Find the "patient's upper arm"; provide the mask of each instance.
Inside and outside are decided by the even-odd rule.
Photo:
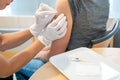
[[[2,34],[0,32],[0,47],[1,49],[2,38]]]
[[[51,47],[50,56],[52,56],[59,53],[64,52],[66,49],[67,48],[71,33],[72,27],[72,19],[70,10],[68,2],[68,0],[57,0],[56,7],[57,12],[58,10],[58,14],[63,13],[64,13],[67,19],[68,24],[67,27],[67,31],[66,35],[62,38],[58,40],[54,41]]]

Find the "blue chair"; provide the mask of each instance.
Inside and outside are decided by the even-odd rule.
[[[90,47],[109,47],[110,46],[110,42],[113,41],[113,38],[116,33],[117,33],[120,28],[120,23],[119,19],[113,19],[113,20],[111,23],[111,20],[108,24],[108,27],[110,26],[111,27],[109,24],[111,24],[113,21],[114,23],[112,25],[113,28],[110,30],[106,31],[106,33],[99,37],[95,39],[91,40],[89,48]],[[112,44],[111,48],[113,46]]]

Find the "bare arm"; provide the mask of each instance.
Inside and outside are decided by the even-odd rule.
[[[66,49],[67,48],[71,33],[72,27],[72,21],[71,12],[69,7],[68,0],[57,0],[56,7],[57,12],[58,10],[58,14],[63,13],[64,13],[67,19],[68,24],[67,27],[67,31],[66,35],[62,38],[54,41],[51,46],[50,52],[46,51],[47,52],[41,52],[34,58],[39,58],[43,60],[48,61],[51,56],[64,52]]]
[[[32,35],[29,30],[30,29],[28,29],[21,31],[12,33],[2,34],[4,35],[0,34],[0,51],[4,51],[4,50],[13,48],[18,46],[26,41],[32,37]]]
[[[72,27],[72,19],[70,10],[68,2],[68,0],[57,0],[56,9],[58,12],[58,14],[63,13],[64,13],[67,18],[68,25],[67,28],[67,32],[65,36],[65,37],[62,38],[58,40],[54,41],[51,47],[51,48],[48,58],[49,60],[49,56],[50,57],[54,55],[58,54],[65,51],[68,45],[69,40],[70,38]]]
[[[0,54],[0,77],[6,77],[10,75],[15,72],[21,68],[33,58],[44,46],[42,43],[41,44],[39,40],[38,40],[34,42],[31,46],[19,53],[13,57],[11,59],[7,60],[2,56]]]

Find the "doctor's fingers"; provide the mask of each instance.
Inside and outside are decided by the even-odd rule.
[[[65,17],[64,14],[59,15],[56,19],[52,21],[52,22],[49,24],[49,26],[53,26],[53,28],[56,28],[58,24],[58,23],[60,24],[62,19]],[[60,23],[59,23],[60,22]]]
[[[58,30],[63,27],[64,23],[65,25],[67,21],[66,22],[66,17],[62,18],[58,23],[59,24],[55,24],[57,25],[53,28],[57,28],[55,29]]]
[[[59,39],[60,38],[64,37],[67,31],[67,28],[65,28],[63,32],[61,34],[57,34],[59,35]]]
[[[58,31],[57,29],[57,34],[62,35],[63,34],[64,35],[66,33],[67,29],[67,22],[65,22],[64,25],[62,25],[59,29]]]

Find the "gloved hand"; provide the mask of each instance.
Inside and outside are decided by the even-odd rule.
[[[43,29],[47,26],[50,21],[51,23],[51,21],[56,14],[57,11],[53,9],[47,5],[42,3],[41,5],[40,3],[40,6],[38,10],[36,11],[35,16],[35,20],[36,20],[34,24],[31,26],[30,27],[30,32],[31,32],[33,36],[37,37]]]
[[[54,20],[47,26],[45,30],[42,34],[42,35],[37,38],[43,43],[43,44],[47,46],[51,44],[52,42],[53,41],[57,39],[59,39],[63,37],[64,36],[65,36],[67,29],[66,25],[67,26],[66,16],[65,18],[64,14],[59,15],[56,19],[57,20]]]

